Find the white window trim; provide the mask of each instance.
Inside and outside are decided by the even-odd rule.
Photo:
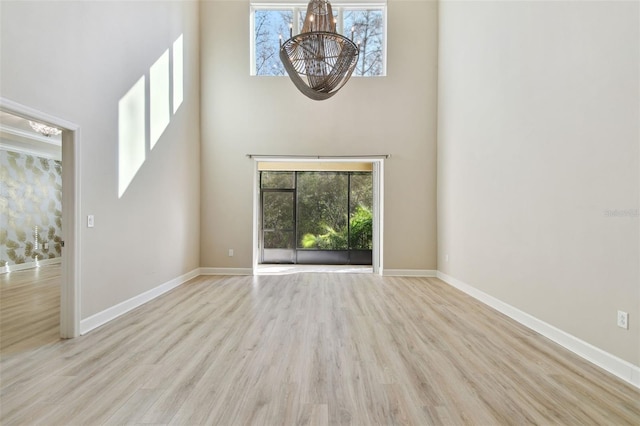
[[[287,76],[260,76],[256,74],[255,39],[255,10],[283,10],[292,9],[294,13],[294,19],[296,12],[304,14],[309,1],[299,0],[294,0],[283,2],[275,2],[267,0],[252,0],[250,3],[250,19],[249,32],[250,48],[249,75],[253,77],[285,77]],[[338,14],[342,18],[343,8],[356,9],[367,9],[378,8],[382,9],[383,16],[384,34],[383,40],[382,75],[378,76],[361,76],[353,75],[354,78],[366,78],[387,77],[387,49],[388,45],[387,41],[388,37],[387,24],[387,0],[378,1],[364,0],[360,1],[356,0],[342,1],[337,0],[329,2],[338,9]],[[292,30],[294,34],[300,33],[299,24],[299,20],[293,19],[293,26]],[[342,26],[344,21],[341,18],[338,30],[339,33],[344,33]],[[286,35],[283,35],[283,39],[287,39]]]
[[[249,5],[254,6],[267,8],[282,7],[302,7],[306,9],[309,2],[308,0],[273,1],[273,0],[252,0]],[[388,2],[385,0],[377,1],[373,0],[350,0],[346,1],[334,0],[330,0],[331,6],[342,7],[382,7],[386,7]]]

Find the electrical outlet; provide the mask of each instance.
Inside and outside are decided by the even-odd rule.
[[[229,249],[228,251],[228,255],[229,257],[233,257],[234,255],[234,251],[233,249]]]
[[[620,327],[628,330],[628,313],[623,311],[617,311],[617,325]]]
[[[94,215],[88,215],[87,218],[87,227],[91,228],[94,227]]]
[[[449,260],[449,255],[447,254],[445,254],[444,258],[445,262],[448,262]]]

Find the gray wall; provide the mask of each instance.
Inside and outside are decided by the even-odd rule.
[[[202,204],[201,267],[252,268],[253,163],[245,154],[298,155],[345,155],[392,154],[385,165],[384,268],[429,270],[436,268],[436,139],[437,3],[432,1],[415,1],[407,2],[391,0],[388,4],[388,57],[387,76],[378,78],[352,78],[338,94],[326,101],[313,101],[300,94],[288,77],[250,77],[249,72],[249,1],[208,1],[201,4],[202,110]],[[227,257],[229,247],[235,250],[235,257]]]
[[[80,125],[81,215],[95,214],[95,228],[83,228],[81,234],[81,318],[86,318],[199,267],[199,71],[198,48],[199,36],[198,3],[189,1],[147,2],[117,2],[64,1],[3,2],[0,21],[2,61],[0,67],[0,96]],[[148,76],[150,66],[184,33],[184,101],[152,152],[147,141],[145,160],[122,197],[118,198],[118,102],[143,75]]]
[[[639,185],[639,2],[497,2],[443,2],[440,9],[438,157],[438,269],[445,273],[589,343],[634,364],[640,366]],[[616,327],[616,310],[629,312],[629,331]]]

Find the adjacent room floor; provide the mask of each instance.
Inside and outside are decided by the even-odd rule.
[[[285,275],[221,277],[201,276],[82,337],[61,341],[42,340],[40,346],[26,345],[1,355],[1,424],[216,424],[220,425],[347,424],[359,425],[426,424],[640,424],[640,391],[437,279],[381,277],[373,274],[305,272]],[[7,282],[2,281],[3,299]]]
[[[61,268],[59,264],[1,274],[0,275],[0,354],[4,356],[8,354],[36,348],[59,340]]]

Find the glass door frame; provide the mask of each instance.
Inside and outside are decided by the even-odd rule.
[[[258,168],[258,162],[288,162],[292,163],[305,162],[324,163],[339,162],[360,162],[372,164],[373,192],[373,234],[372,269],[374,274],[383,275],[384,247],[383,235],[384,225],[384,160],[389,158],[389,155],[349,156],[322,157],[318,156],[276,156],[247,154],[248,158],[253,161],[253,179],[254,183],[253,198],[253,260],[252,264],[254,276],[258,271],[261,257],[260,246],[261,220],[260,213],[261,194],[260,187],[260,174]]]
[[[269,229],[266,231],[286,231],[292,233],[293,245],[292,249],[281,248],[277,249],[282,251],[291,250],[291,262],[281,261],[283,262],[268,262],[271,263],[287,263],[296,264],[296,245],[297,219],[296,221],[297,213],[297,194],[296,189],[285,189],[261,188],[260,193],[260,222],[259,231],[260,263],[264,263],[265,259],[265,246],[264,242],[265,240],[264,236],[265,230],[263,225],[264,221],[264,212],[262,208],[264,204],[264,198],[265,194],[282,193],[292,194],[292,229]]]

